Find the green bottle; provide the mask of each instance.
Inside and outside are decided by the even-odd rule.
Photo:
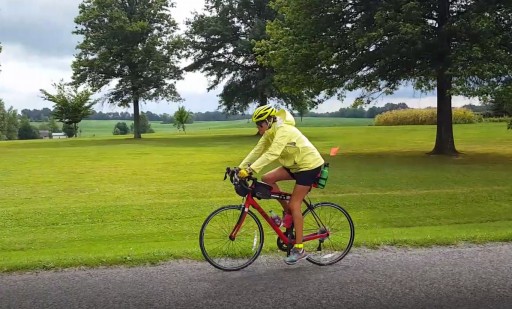
[[[325,163],[320,173],[320,176],[318,182],[318,188],[322,188],[321,189],[325,188],[328,177],[328,173],[329,163]]]

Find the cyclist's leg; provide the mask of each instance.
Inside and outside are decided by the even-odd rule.
[[[317,176],[321,169],[321,166],[314,169],[299,172],[292,174],[296,182],[292,195],[288,204],[288,206],[292,213],[294,226],[296,231],[296,238],[297,244],[302,244],[303,224],[303,219],[301,209],[302,203],[305,197],[309,192]]]
[[[290,209],[292,214],[295,231],[295,245],[291,250],[289,255],[284,260],[286,264],[292,265],[308,256],[303,246],[303,219],[301,209],[302,202],[305,197],[308,193],[310,189],[310,186],[301,185],[296,183],[290,200],[288,205]]]
[[[296,184],[293,190],[291,198],[288,204],[289,209],[290,209],[292,214],[295,231],[296,238],[296,244],[300,245],[303,241],[303,220],[301,208],[303,200],[310,190],[311,186],[308,186]]]
[[[262,181],[272,186],[274,191],[280,191],[279,187],[276,182],[284,180],[292,180],[294,179],[290,173],[283,167],[279,167],[262,176]],[[289,212],[288,206],[288,202],[287,201],[279,200],[280,204],[282,205],[283,209],[285,212]]]

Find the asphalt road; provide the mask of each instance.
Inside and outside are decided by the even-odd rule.
[[[260,257],[255,263],[244,270],[236,272],[222,272],[205,263],[185,261],[167,263],[160,266],[132,268],[79,269],[33,273],[0,275],[0,308],[512,308],[512,244],[491,244],[493,245],[422,249],[403,249],[387,248],[379,250],[354,250],[343,260],[334,266],[320,267],[305,261],[290,267],[275,257]]]

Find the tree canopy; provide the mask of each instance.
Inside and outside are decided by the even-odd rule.
[[[84,0],[79,7],[79,14],[75,19],[77,27],[73,34],[82,35],[83,41],[76,46],[79,51],[73,64],[74,82],[78,84],[87,84],[96,91],[108,86],[113,86],[105,96],[109,103],[124,107],[133,105],[134,115],[134,138],[141,138],[140,127],[140,114],[139,105],[141,101],[156,101],[160,100],[181,101],[181,97],[176,90],[175,81],[182,79],[182,70],[179,66],[179,61],[183,47],[183,40],[177,33],[178,27],[169,10],[175,6],[173,1],[163,0],[144,1],[130,0]]]
[[[428,0],[424,1],[394,0],[373,1],[369,0],[344,1],[330,0],[273,0],[271,6],[284,17],[275,20],[266,27],[270,38],[258,45],[264,56],[261,60],[275,68],[278,73],[276,79],[282,89],[292,93],[308,89],[317,95],[331,96],[343,94],[347,91],[360,90],[360,100],[369,102],[379,95],[392,93],[404,85],[410,85],[421,91],[437,90],[437,103],[438,109],[436,142],[432,154],[456,154],[452,124],[451,99],[453,95],[461,95],[470,97],[483,96],[493,93],[502,82],[512,76],[512,2],[485,0],[478,1],[462,0]]]
[[[31,125],[28,118],[24,116],[24,117],[21,118],[17,134],[19,139],[22,140],[36,139],[40,138],[40,134],[38,129],[35,126]]]
[[[191,117],[191,112],[187,111],[184,106],[180,106],[176,112],[174,114],[174,123],[173,125],[179,130],[183,130],[186,134],[186,128],[185,126],[188,121]]]
[[[19,126],[17,111],[11,107],[9,109],[5,109],[4,101],[0,98],[0,141],[5,140],[13,140],[17,139],[17,137]]]
[[[40,89],[43,99],[54,103],[52,116],[59,121],[69,126],[72,126],[74,130],[74,136],[77,137],[78,128],[78,124],[85,118],[92,114],[93,108],[97,101],[91,99],[93,93],[89,89],[79,90],[77,86],[70,86],[62,81],[59,83],[53,85],[57,93],[53,94],[43,89]]]
[[[493,94],[487,97],[485,101],[485,105],[490,106],[491,111],[493,112],[493,116],[512,116],[512,80],[507,80],[499,87],[496,90]]]
[[[227,112],[232,114],[240,112],[245,112],[250,104],[266,105],[272,99],[291,106],[299,101],[297,96],[293,97],[283,92],[275,86],[274,79],[275,71],[270,67],[257,61],[258,55],[254,49],[257,42],[267,38],[266,24],[276,18],[276,12],[268,6],[269,0],[242,0],[238,1],[222,0],[205,0],[204,13],[194,13],[193,17],[187,21],[188,29],[186,33],[189,56],[193,62],[186,67],[186,71],[199,71],[205,74],[209,79],[208,91],[220,86],[224,87],[220,94],[220,106]],[[301,100],[299,105],[304,107],[305,100]]]

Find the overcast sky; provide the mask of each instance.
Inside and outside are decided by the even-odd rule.
[[[72,34],[75,25],[74,20],[78,13],[78,6],[81,0],[0,0],[0,40],[3,50],[0,56],[0,97],[4,100],[6,107],[12,106],[19,111],[25,108],[32,109],[51,108],[52,104],[39,98],[39,89],[53,90],[51,84],[62,79],[69,82],[72,74],[70,66],[73,60],[79,37]],[[219,90],[207,92],[207,80],[199,73],[189,73],[177,85],[178,91],[185,100],[184,106],[193,112],[216,110],[218,104],[217,94]],[[422,95],[405,87],[392,96],[381,99],[376,105],[381,105],[387,102],[404,102],[413,107],[435,106],[435,97]],[[172,12],[175,19],[183,26],[183,21],[191,16],[192,11],[202,9],[205,0],[175,0],[176,6]],[[146,103],[140,109],[160,113],[173,113],[178,107],[177,103]],[[344,103],[332,99],[318,108],[318,112],[332,111],[348,106],[353,100],[354,95],[348,95]],[[454,105],[462,105],[471,101],[460,98],[454,98]],[[115,107],[99,106],[96,110],[115,111]]]

